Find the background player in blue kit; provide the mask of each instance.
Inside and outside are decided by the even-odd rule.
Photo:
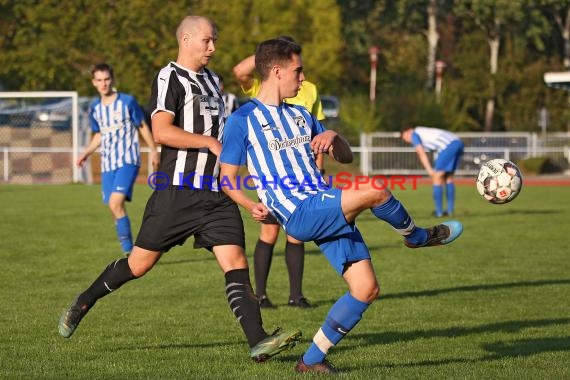
[[[328,130],[303,107],[281,102],[285,98],[295,96],[304,79],[300,45],[274,38],[263,42],[256,48],[255,65],[261,77],[262,84],[257,97],[234,112],[227,122],[220,159],[222,178],[228,182],[222,189],[237,203],[249,211],[255,220],[261,221],[270,213],[282,224],[287,233],[301,241],[315,241],[333,267],[344,279],[350,290],[335,302],[309,348],[298,361],[295,368],[297,372],[335,373],[335,369],[325,359],[329,349],[337,344],[360,320],[364,312],[379,294],[379,287],[370,258],[369,251],[355,223],[355,219],[362,211],[370,209],[376,217],[387,222],[404,237],[405,246],[415,248],[449,244],[462,233],[462,224],[453,220],[428,229],[417,227],[403,205],[387,190],[377,190],[371,183],[357,188],[328,188],[315,163],[315,153],[326,152],[340,162],[351,162],[352,154],[347,142],[334,131]],[[238,185],[239,166],[246,164],[254,180],[261,203],[251,200]],[[287,177],[287,186],[267,186],[263,184],[279,182]]]
[[[150,130],[144,120],[143,110],[132,96],[124,93],[116,92],[113,87],[114,75],[112,67],[105,63],[94,65],[92,72],[92,83],[99,93],[100,97],[91,104],[89,117],[93,134],[91,141],[77,161],[77,166],[82,167],[88,158],[100,145],[101,159],[101,177],[103,201],[107,204],[114,218],[118,237],[124,254],[130,254],[133,244],[130,221],[126,210],[125,201],[131,201],[133,189],[141,163],[138,134],[139,130],[141,135],[151,150],[150,156],[154,169],[158,166],[159,156]]]
[[[415,149],[420,161],[432,179],[433,189],[433,198],[435,206],[434,215],[437,217],[452,216],[455,208],[455,190],[454,175],[464,151],[464,145],[458,136],[448,131],[440,129],[419,126],[417,127],[407,127],[401,133],[401,138],[406,142],[414,145]],[[426,153],[431,151],[437,152],[437,157],[432,168],[430,160]],[[447,206],[447,211],[443,212],[443,191],[444,185],[446,190]]]

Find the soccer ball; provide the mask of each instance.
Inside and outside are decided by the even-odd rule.
[[[510,202],[516,198],[520,192],[522,187],[522,176],[520,170],[513,162],[503,159],[492,159],[481,166],[476,183],[477,190],[482,197],[491,203],[496,204],[504,204]]]

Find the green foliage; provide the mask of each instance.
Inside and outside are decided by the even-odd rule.
[[[217,51],[209,67],[224,76],[227,89],[239,95],[240,90],[232,72],[233,66],[245,57],[251,55],[260,41],[284,34],[290,35],[303,45],[303,60],[307,78],[317,84],[322,94],[337,95],[343,100],[343,110],[357,115],[369,92],[370,68],[369,47],[379,46],[376,112],[382,117],[371,116],[366,125],[374,130],[396,130],[403,121],[412,117],[457,130],[483,130],[487,100],[493,98],[496,102],[493,130],[536,131],[536,108],[543,103],[550,113],[549,131],[565,131],[570,123],[567,94],[559,90],[546,89],[541,76],[546,71],[563,70],[564,48],[562,22],[570,6],[566,0],[468,0],[464,1],[438,0],[439,59],[446,62],[441,98],[437,104],[433,90],[426,90],[428,53],[426,36],[428,0],[359,0],[239,0],[228,2],[213,0],[136,0],[95,2],[84,0],[0,0],[0,85],[6,90],[76,90],[82,95],[96,95],[90,80],[90,69],[94,63],[106,61],[115,67],[118,90],[134,94],[143,105],[148,98],[151,81],[158,70],[177,56],[177,45],[174,34],[177,25],[186,14],[205,14],[218,25]],[[500,43],[496,74],[491,74],[489,40],[496,37]],[[349,104],[357,104],[357,111],[347,110]]]
[[[105,1],[101,2],[66,0],[35,1],[21,2],[14,6],[18,21],[17,30],[14,35],[6,39],[4,53],[0,59],[0,78],[16,78],[6,81],[7,85],[18,82],[14,89],[21,90],[77,90],[82,96],[95,94],[90,81],[90,69],[96,63],[105,61],[114,66],[119,90],[133,93],[143,104],[147,100],[151,81],[157,70],[168,61],[176,58],[176,43],[174,32],[180,19],[179,10],[184,8],[184,1],[170,1],[166,3],[158,0],[130,0],[126,2]]]
[[[341,99],[340,115],[342,123],[341,131],[342,135],[348,139],[351,144],[358,145],[360,133],[365,132],[372,132],[379,129],[382,121],[382,115],[374,104],[372,104],[368,98],[359,94],[355,94]]]
[[[176,28],[184,15],[179,11],[187,8],[188,1],[173,1],[165,2],[158,0],[128,0],[130,1],[109,2],[106,12],[101,14],[101,22],[97,24],[96,33],[99,37],[93,43],[93,52],[96,56],[98,61],[106,61],[112,64],[115,68],[117,79],[117,86],[119,90],[135,94],[140,101],[145,104],[150,94],[150,85],[159,69],[170,61],[176,60],[177,50],[177,43],[175,35]],[[145,9],[145,12],[134,12],[133,9]],[[87,80],[88,85],[92,84]]]
[[[521,170],[524,175],[535,175],[553,173],[562,172],[561,168],[555,164],[553,160],[548,157],[544,156],[545,157],[532,157],[524,159],[517,161],[517,164]]]
[[[282,35],[289,35],[303,46],[303,64],[305,73],[310,81],[318,84],[320,92],[324,94],[338,92],[338,79],[341,73],[340,54],[342,47],[342,37],[340,33],[340,11],[333,0],[321,0],[317,1],[303,0],[290,1],[286,0],[265,1],[261,0],[241,0],[233,1],[231,7],[220,6],[220,2],[203,0],[200,5],[202,12],[215,21],[219,29],[219,37],[216,56],[210,67],[222,74],[226,79],[228,90],[239,94],[238,84],[233,78],[232,67],[246,57],[254,54],[257,44],[264,40]]]

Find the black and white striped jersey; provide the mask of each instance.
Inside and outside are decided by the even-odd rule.
[[[221,142],[225,118],[225,106],[219,86],[219,80],[216,74],[205,68],[200,72],[194,72],[182,67],[174,62],[170,62],[166,67],[162,68],[154,80],[149,103],[149,109],[152,117],[155,113],[163,111],[174,115],[173,125],[192,133],[215,137]],[[201,189],[219,190],[219,163],[216,156],[206,148],[196,149],[180,149],[163,145],[159,171],[164,173],[168,176],[170,185]]]

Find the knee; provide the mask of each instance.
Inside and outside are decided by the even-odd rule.
[[[109,208],[114,217],[117,219],[125,215],[126,214],[123,203],[119,202],[112,202],[110,201],[108,205]]]
[[[149,269],[146,269],[141,267],[135,266],[136,267],[131,267],[131,271],[135,279],[143,276],[147,273]]]
[[[129,267],[132,273],[134,278],[139,278],[145,275],[151,269],[152,269],[153,265],[149,265],[148,263],[142,262],[133,262],[129,259]]]
[[[384,189],[380,190],[374,190],[372,194],[373,199],[373,203],[370,207],[375,207],[380,205],[384,203],[388,200],[389,200],[392,195],[390,191],[387,189]]]
[[[377,283],[373,285],[375,286],[370,287],[368,294],[368,303],[372,303],[373,301],[377,299],[380,293],[379,285]]]
[[[379,297],[380,291],[379,286],[377,282],[372,283],[365,284],[355,289],[351,289],[351,294],[357,299],[362,302],[370,304]]]
[[[268,224],[269,225],[262,224],[262,225],[259,238],[263,241],[269,244],[274,244],[277,240],[279,233],[279,227],[278,225],[274,225]]]
[[[436,185],[440,185],[444,184],[446,180],[445,173],[445,172],[436,171],[433,177],[433,183]]]
[[[303,244],[303,242],[298,240],[293,237],[289,235],[287,235],[287,242],[294,244]]]

